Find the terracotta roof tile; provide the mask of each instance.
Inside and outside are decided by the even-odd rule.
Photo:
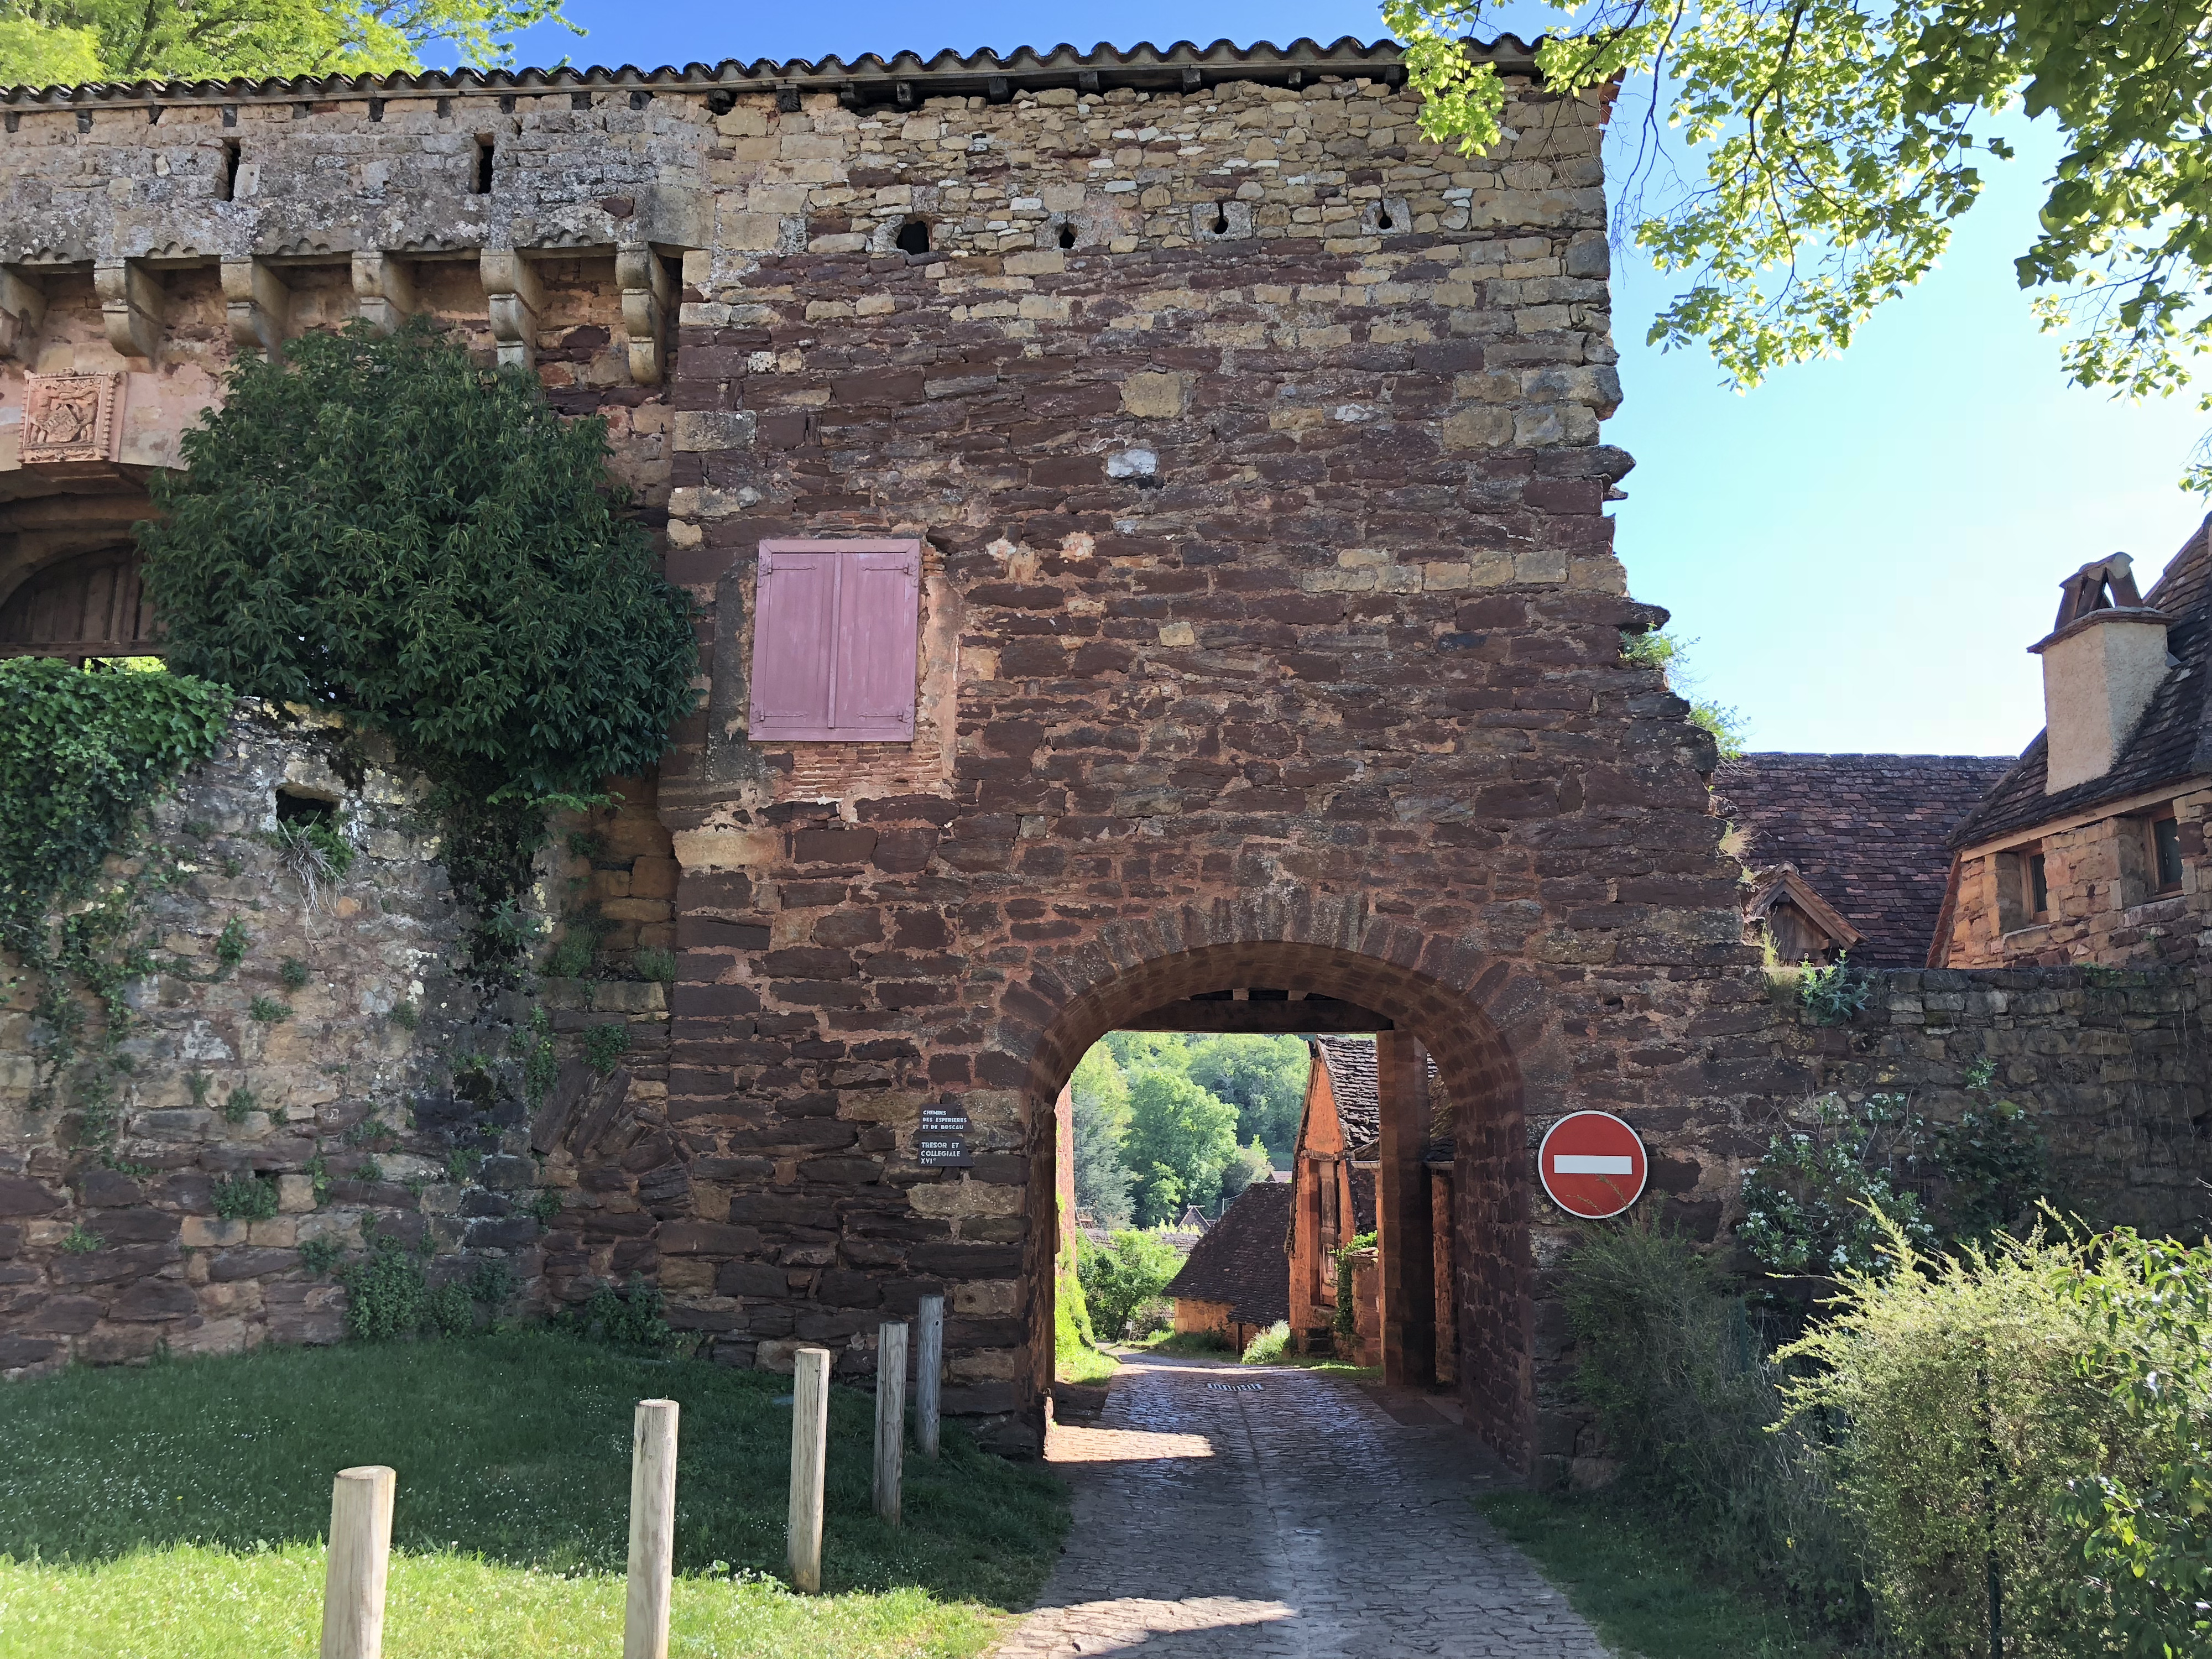
[[[2111,772],[2055,794],[2045,794],[2045,738],[2040,732],[1983,804],[1950,837],[1954,849],[1974,845],[2108,801],[2148,792],[2165,783],[2212,771],[2212,725],[2208,725],[2207,681],[2212,675],[2212,517],[2209,517],[2175,556],[2143,603],[2172,617],[2167,650],[2179,661],[2159,686],[2141,723]]]
[[[1246,1188],[1200,1238],[1163,1294],[1170,1297],[1229,1304],[1232,1322],[1266,1325],[1287,1318],[1289,1271],[1287,1244],[1293,1186],[1264,1182]]]
[[[1950,834],[2012,764],[2003,757],[1921,755],[1755,753],[1722,765],[1712,784],[1721,809],[1747,836],[1746,863],[1755,869],[1786,863],[1865,937],[1850,957],[1862,965],[1923,965],[1948,881]]]

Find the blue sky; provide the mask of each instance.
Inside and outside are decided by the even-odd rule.
[[[1640,343],[1651,315],[1673,290],[1630,250],[1616,258],[1614,315],[1626,401],[1606,435],[1639,458],[1619,507],[1618,544],[1637,596],[1670,607],[1691,653],[1697,693],[1740,709],[1759,750],[2014,753],[2042,725],[2039,668],[2025,648],[2050,628],[2060,580],[2089,558],[2125,550],[2146,578],[2160,569],[2205,511],[2173,483],[2206,423],[2188,398],[2138,407],[2067,387],[2011,276],[2011,260],[2028,242],[2052,146],[2027,134],[2023,161],[2002,168],[1936,274],[1865,327],[1846,356],[1783,371],[1748,396],[1729,392],[1702,352],[1662,354]],[[544,25],[523,39],[523,61],[643,64],[1060,43],[1374,37],[1383,32],[1373,5],[1304,0],[1172,7],[1158,0],[1088,0],[1049,9],[997,0],[894,6],[876,1],[790,9],[570,0],[586,39]]]

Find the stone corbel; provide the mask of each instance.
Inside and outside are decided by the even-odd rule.
[[[118,259],[96,263],[94,269],[94,290],[101,304],[107,341],[120,356],[152,360],[161,341],[167,296],[158,280],[139,259]]]
[[[393,333],[407,318],[422,310],[416,292],[412,262],[380,251],[354,252],[351,266],[353,289],[359,302],[361,315],[378,333]]]
[[[33,361],[36,335],[46,310],[46,298],[44,289],[34,280],[0,266],[0,358],[14,357],[27,363]]]
[[[632,380],[636,385],[658,385],[663,377],[667,324],[672,292],[665,265],[650,246],[618,249],[616,258],[617,273]]]
[[[250,258],[221,262],[221,277],[234,346],[241,352],[258,351],[274,360],[279,354],[289,312],[290,291],[276,272],[261,260]]]
[[[486,250],[480,254],[481,277],[488,297],[489,319],[500,368],[533,368],[538,319],[544,308],[542,291],[534,270],[519,251]]]

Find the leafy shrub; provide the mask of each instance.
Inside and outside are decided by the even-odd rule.
[[[565,933],[547,959],[545,975],[553,978],[580,978],[589,975],[596,952],[597,939],[589,930],[571,927]]]
[[[277,1024],[288,1019],[293,1012],[289,1006],[279,1000],[264,995],[257,995],[252,1000],[248,1010],[249,1016],[257,1022],[266,1024]]]
[[[1747,1213],[1737,1237],[1770,1273],[1828,1277],[1844,1270],[1879,1271],[1888,1260],[1885,1228],[1893,1224],[1922,1252],[1951,1242],[1983,1240],[2000,1228],[2025,1223],[2048,1193],[2047,1150],[2041,1133],[2026,1110],[2011,1101],[1977,1101],[1954,1122],[1933,1123],[1916,1114],[1905,1096],[1876,1092],[1855,1107],[1833,1094],[1816,1100],[1812,1124],[1777,1135],[1744,1183]]]
[[[1832,1425],[1820,1451],[1867,1540],[1879,1603],[1905,1650],[1940,1656],[1990,1651],[1993,1577],[2008,1652],[2034,1656],[2165,1656],[2204,1652],[2212,1638],[2212,1468],[2206,1444],[2212,1401],[2212,1249],[2147,1240],[2123,1229],[2103,1237],[2037,1236],[1931,1261],[1893,1232],[1898,1272],[1844,1273],[1834,1313],[1787,1351],[1812,1363],[1787,1389],[1792,1423]]]
[[[534,375],[487,371],[425,319],[383,337],[359,325],[289,342],[278,362],[243,356],[233,364],[223,403],[182,441],[187,466],[155,480],[156,514],[139,530],[149,598],[163,617],[173,665],[272,701],[344,710],[392,735],[402,757],[431,776],[455,890],[482,917],[525,892],[550,799],[575,800],[659,759],[672,726],[691,709],[697,653],[689,598],[662,579],[648,538],[605,486],[605,421],[559,417]]]
[[[1815,1024],[1825,1026],[1847,1024],[1863,1011],[1871,994],[1873,981],[1849,968],[1844,953],[1839,953],[1836,960],[1824,968],[1808,965],[1800,970],[1798,988],[1801,1005]]]
[[[1717,1559],[1764,1577],[1832,1624],[1850,1625],[1863,1614],[1859,1548],[1847,1518],[1833,1506],[1830,1480],[1803,1431],[1772,1430],[1784,1413],[1783,1378],[1740,1297],[1724,1294],[1705,1258],[1648,1218],[1595,1231],[1565,1261],[1565,1312],[1578,1344],[1580,1392],[1596,1411],[1609,1449],[1622,1461],[1630,1490],[1695,1525]]]
[[[1095,1328],[1112,1339],[1129,1333],[1131,1316],[1141,1304],[1158,1297],[1182,1265],[1182,1257],[1173,1248],[1152,1234],[1133,1229],[1113,1233],[1109,1246],[1086,1254],[1079,1267],[1079,1276]]]
[[[240,1176],[219,1178],[212,1185],[212,1203],[216,1214],[221,1218],[254,1221],[271,1219],[278,1213],[278,1189],[275,1181],[248,1174]]]
[[[524,1212],[543,1227],[550,1228],[558,1218],[563,1206],[560,1193],[550,1188],[537,1192],[524,1208]]]
[[[302,1241],[299,1246],[299,1255],[302,1267],[310,1273],[319,1277],[329,1272],[343,1253],[343,1248],[334,1237],[325,1235]]]
[[[60,1239],[59,1249],[71,1254],[88,1254],[95,1252],[103,1247],[105,1241],[101,1236],[88,1230],[78,1222]]]
[[[683,1341],[665,1321],[663,1294],[640,1274],[632,1273],[625,1296],[610,1285],[602,1285],[583,1307],[555,1315],[549,1323],[585,1339],[621,1346],[666,1351]]]
[[[234,916],[227,921],[216,942],[215,951],[220,974],[227,974],[235,969],[244,960],[250,945],[250,936],[241,920]]]
[[[1076,1244],[1059,1254],[1055,1272],[1055,1351],[1058,1367],[1064,1370],[1087,1352],[1096,1350],[1097,1344],[1093,1324],[1079,1267],[1085,1250],[1092,1248],[1078,1235]]]
[[[592,1071],[602,1076],[611,1075],[620,1063],[620,1057],[631,1047],[631,1033],[626,1023],[611,1023],[590,1027],[584,1034],[582,1046],[584,1060]]]
[[[368,1255],[344,1268],[338,1276],[349,1292],[345,1320],[349,1334],[361,1340],[386,1340],[406,1335],[453,1335],[466,1333],[474,1321],[468,1285],[455,1279],[434,1287],[428,1281],[426,1256],[419,1250],[408,1249],[386,1234],[373,1238]]]
[[[633,961],[635,970],[641,979],[669,985],[676,981],[678,966],[673,952],[664,949],[648,947],[635,951]]]
[[[1377,1234],[1370,1232],[1355,1236],[1339,1246],[1334,1252],[1335,1298],[1332,1322],[1333,1334],[1350,1345],[1357,1337],[1357,1311],[1354,1289],[1355,1255],[1376,1246]]]
[[[1279,1321],[1253,1339],[1242,1355],[1241,1363],[1250,1364],[1273,1364],[1280,1363],[1288,1349],[1290,1328],[1286,1321]]]
[[[1127,1340],[1140,1341],[1171,1328],[1174,1311],[1172,1302],[1164,1297],[1150,1297],[1140,1302],[1127,1317],[1125,1330]]]
[[[226,1121],[234,1124],[242,1122],[252,1111],[259,1109],[260,1103],[257,1095],[249,1087],[240,1085],[230,1090],[226,1096],[222,1109],[222,1115]]]

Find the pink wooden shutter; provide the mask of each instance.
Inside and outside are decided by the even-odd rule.
[[[748,735],[754,740],[820,739],[830,737],[832,665],[836,632],[838,556],[827,550],[778,549],[764,544],[759,559]]]
[[[895,550],[858,550],[843,553],[837,605],[836,650],[831,686],[831,726],[841,737],[857,741],[910,741],[915,735],[919,618],[919,547],[909,544]]]

